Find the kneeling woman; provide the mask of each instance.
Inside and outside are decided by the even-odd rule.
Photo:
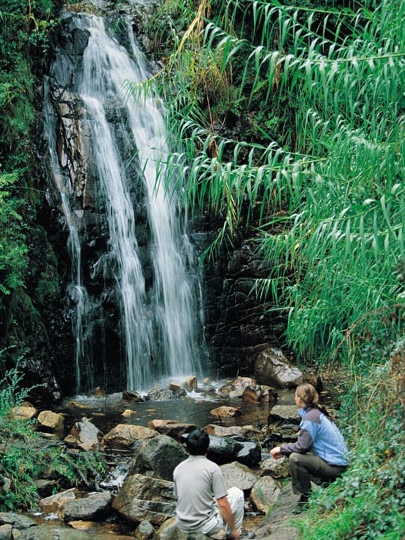
[[[295,394],[295,401],[301,417],[300,430],[297,441],[293,443],[275,447],[270,452],[273,458],[277,459],[283,456],[289,456],[289,462],[293,493],[300,494],[299,504],[306,504],[311,490],[311,480],[317,483],[330,481],[334,480],[344,472],[349,464],[348,451],[344,438],[336,425],[328,415],[325,410],[318,405],[319,396],[315,388],[310,384],[304,384],[297,387]]]

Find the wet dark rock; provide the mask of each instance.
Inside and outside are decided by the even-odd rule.
[[[127,390],[122,393],[122,399],[127,402],[142,402],[146,401],[144,399],[139,393]]]
[[[257,442],[247,441],[239,438],[229,437],[219,437],[214,435],[210,435],[210,445],[208,451],[207,457],[216,463],[220,465],[234,461],[238,461],[250,467],[255,467],[261,459],[261,450],[260,446]]]

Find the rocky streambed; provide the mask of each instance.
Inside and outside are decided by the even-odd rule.
[[[296,503],[288,484],[288,463],[285,459],[273,460],[268,452],[276,444],[295,439],[299,421],[295,404],[293,389],[279,389],[257,384],[255,379],[240,376],[215,387],[208,383],[200,384],[193,376],[181,384],[175,383],[154,388],[149,397],[130,392],[106,397],[99,388],[89,396],[71,400],[55,411],[38,411],[28,404],[14,410],[14,416],[35,418],[46,445],[52,438],[66,446],[66,451],[79,458],[96,452],[106,471],[103,475],[95,474],[94,483],[78,477],[77,484],[60,491],[54,478],[43,478],[38,481],[38,511],[29,516],[12,513],[0,513],[0,539],[47,539],[124,538],[182,540],[186,538],[175,526],[172,474],[174,467],[188,455],[184,447],[184,436],[195,427],[205,428],[210,436],[210,448],[208,457],[220,465],[227,485],[240,487],[245,493],[245,528],[255,530],[257,537],[277,539],[277,530],[287,530],[283,519],[268,521],[269,509],[283,508],[286,515]],[[188,422],[182,415],[188,410]],[[285,538],[293,538],[291,530]]]

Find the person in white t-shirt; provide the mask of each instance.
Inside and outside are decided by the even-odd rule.
[[[217,534],[224,526],[228,539],[240,540],[241,536],[241,530],[244,514],[244,495],[241,489],[233,487],[227,491],[220,467],[215,463],[207,458],[209,443],[209,435],[201,429],[195,429],[187,436],[186,446],[190,456],[176,467],[173,474],[174,484],[174,494],[177,499],[176,512],[177,527],[184,532],[210,534]]]

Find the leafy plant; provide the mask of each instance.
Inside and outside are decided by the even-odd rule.
[[[23,272],[27,263],[26,255],[27,251],[25,240],[24,228],[22,222],[22,218],[18,210],[22,202],[18,199],[11,197],[10,190],[18,178],[17,174],[0,175],[0,311],[4,306],[4,298],[17,288],[23,284]]]
[[[405,37],[403,22],[405,6],[392,0],[378,3],[371,1],[356,9],[333,7],[321,2],[304,2],[300,5],[282,5],[277,2],[214,2],[210,11],[198,9],[196,19],[183,33],[183,37],[157,81],[166,87],[169,126],[182,142],[182,151],[168,156],[169,176],[194,210],[208,212],[218,222],[218,235],[208,254],[215,255],[225,244],[233,241],[242,227],[254,226],[258,252],[273,263],[269,278],[255,283],[257,296],[273,300],[275,310],[287,315],[286,340],[303,362],[333,360],[337,351],[349,361],[356,347],[391,339],[402,330],[404,283],[396,270],[405,258],[404,141],[405,118],[401,89],[404,85]],[[213,87],[204,66],[216,67]],[[227,106],[227,92],[231,100],[237,107]]]
[[[29,395],[32,389],[21,387],[24,375],[17,365],[6,372],[0,383],[0,511],[35,508],[39,498],[35,481],[40,478],[54,478],[59,488],[63,487],[82,486],[91,487],[94,482],[105,470],[104,462],[97,453],[81,453],[73,456],[68,453],[64,445],[41,438],[40,434],[35,429],[35,421],[26,421],[15,419],[12,413],[14,407],[20,405]]]

